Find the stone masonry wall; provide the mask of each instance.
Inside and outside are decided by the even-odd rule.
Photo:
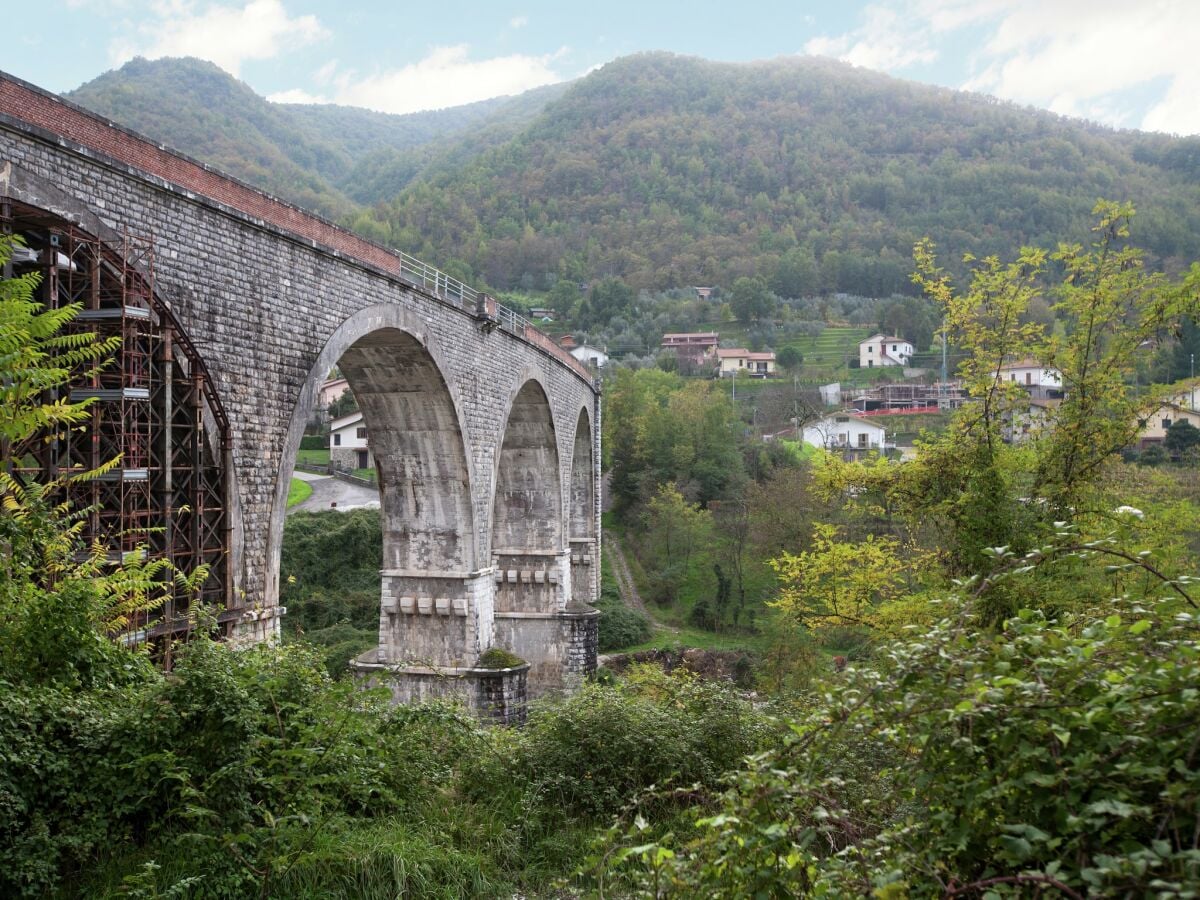
[[[549,400],[559,471],[544,474],[558,480],[562,523],[567,523],[575,431],[583,411],[594,426],[594,483],[599,490],[599,391],[585,370],[540,334],[516,335],[488,328],[458,300],[439,297],[399,276],[399,260],[393,253],[25,84],[0,73],[0,195],[49,211],[117,246],[123,233],[155,239],[155,288],[205,360],[232,428],[230,459],[233,580],[238,603],[255,609],[253,635],[267,637],[278,597],[278,564],[287,488],[303,428],[315,407],[319,382],[352,343],[384,327],[404,332],[432,359],[454,405],[469,472],[469,545],[461,550],[469,571],[443,574],[491,586],[492,527],[499,449],[512,404],[525,383],[535,380]],[[490,596],[473,598],[470,616],[446,616],[448,651],[464,659],[493,640]],[[590,575],[574,580],[564,571],[564,589],[577,602],[595,599],[600,547],[596,541]],[[452,638],[448,620],[467,630]]]

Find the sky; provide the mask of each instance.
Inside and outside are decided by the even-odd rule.
[[[828,56],[907,79],[980,92],[1117,127],[1185,134],[1200,134],[1200,0],[831,0],[824,2],[765,0],[662,2],[655,0],[492,0],[486,3],[456,0],[369,2],[357,0],[47,0],[8,18],[0,69],[55,92],[67,91],[135,57],[197,56],[214,62],[272,100],[287,102],[334,102],[396,113],[448,107],[579,77],[617,57],[641,51],[662,50],[734,62],[807,54]]]

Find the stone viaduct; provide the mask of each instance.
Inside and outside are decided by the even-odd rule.
[[[152,282],[150,345],[186,345],[192,356],[164,371],[160,381],[193,381],[205,390],[195,420],[221,480],[220,616],[231,636],[267,640],[279,632],[279,561],[287,491],[303,430],[314,407],[319,382],[339,364],[364,412],[380,478],[384,541],[379,647],[356,662],[369,677],[390,681],[399,700],[457,692],[502,720],[527,679],[529,696],[568,688],[595,667],[595,613],[587,604],[597,596],[599,564],[599,387],[586,368],[492,300],[402,254],[387,250],[10,76],[0,76],[0,217],[37,248],[46,277],[77,278],[81,268],[63,257],[68,240],[97,240],[97,282],[129,252],[131,234],[151,241],[153,266],[140,261],[120,283]],[[497,673],[478,667],[482,652],[504,646],[531,665]],[[165,499],[157,510],[161,519],[189,513],[185,504]],[[124,393],[126,405],[157,392],[152,384],[142,394]],[[103,317],[104,299],[95,299],[93,317]],[[128,483],[144,475],[124,469]]]

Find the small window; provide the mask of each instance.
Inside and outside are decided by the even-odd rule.
[[[1162,418],[1162,429],[1169,429],[1171,426],[1171,419],[1167,418]]]
[[[865,433],[860,433],[858,436],[858,443],[859,447],[866,447],[868,442],[868,435]]]
[[[868,354],[869,353],[873,353],[873,345],[869,345],[867,349]]]
[[[1016,374],[1014,373],[1010,373],[1010,381],[1015,383],[1016,379]]]
[[[1025,380],[1026,385],[1032,385],[1032,373],[1027,371],[1025,374],[1026,375]]]
[[[892,346],[892,350],[893,352],[897,352],[898,348],[897,345],[893,344]]]
[[[334,446],[341,446],[341,437],[342,437],[340,433],[334,433]]]
[[[366,439],[367,435],[367,431],[365,427],[358,427],[356,430],[356,437],[359,439]]]
[[[844,416],[836,417],[835,421],[839,423],[849,422],[850,421],[849,417]]]
[[[1138,419],[1138,426],[1141,428],[1145,428],[1148,423],[1146,419]]]

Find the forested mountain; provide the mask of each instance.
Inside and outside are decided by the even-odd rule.
[[[1200,140],[1116,131],[971,94],[917,84],[818,58],[791,58],[752,64],[726,64],[664,54],[643,54],[618,60],[569,85],[444,111],[397,117],[344,108],[271,104],[209,64],[192,61],[135,61],[78,89],[71,98],[297,202],[313,206],[374,238],[456,268],[496,288],[548,289],[559,277],[581,282],[615,275],[637,289],[731,283],[741,275],[763,275],[783,297],[841,290],[875,297],[910,290],[911,245],[924,234],[938,242],[943,260],[1011,251],[1022,244],[1085,239],[1097,197],[1131,200],[1138,209],[1137,238],[1167,270],[1200,255]]]
[[[69,99],[295,203],[336,218],[350,218],[358,204],[395,196],[429,161],[433,144],[444,155],[455,138],[468,133],[502,134],[535,115],[548,100],[563,90],[560,85],[529,92],[516,98],[502,97],[448,109],[396,116],[345,106],[272,103],[211,63],[192,58],[149,61],[140,58],[104,74],[66,95]]]
[[[912,244],[924,234],[934,237],[948,260],[969,251],[981,255],[1065,237],[1085,240],[1090,211],[1098,197],[1131,199],[1140,211],[1137,227],[1141,240],[1168,263],[1200,251],[1200,182],[1195,171],[1200,142],[1106,129],[974,95],[910,83],[822,59],[798,58],[738,66],[654,53],[620,59],[577,83],[516,138],[460,167],[447,168],[413,184],[385,209],[394,242],[434,256],[461,255],[489,282],[506,287],[550,272],[581,279],[612,274],[641,287],[729,283],[742,274],[774,275],[776,291],[788,296],[821,290],[841,290],[877,296],[907,288]]]

